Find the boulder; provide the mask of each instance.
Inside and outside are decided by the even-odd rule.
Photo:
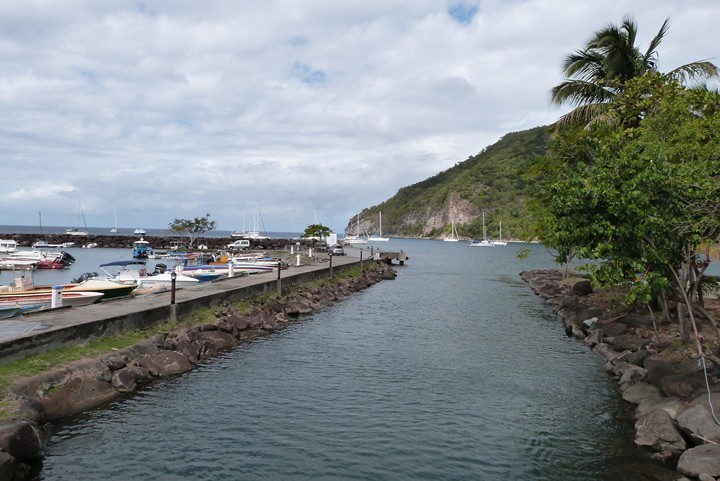
[[[626,387],[622,392],[622,396],[624,400],[633,404],[639,404],[643,402],[647,402],[649,400],[658,400],[662,398],[661,390],[657,387],[643,382],[639,382]]]
[[[650,339],[639,337],[634,335],[628,334],[623,334],[614,336],[613,344],[613,348],[618,351],[622,351],[626,350],[631,351],[637,351],[646,347],[650,343]]]
[[[240,332],[244,331],[250,327],[250,323],[247,317],[243,316],[231,315],[224,319],[227,323],[232,325]]]
[[[84,378],[76,377],[40,398],[40,403],[44,410],[45,416],[48,421],[53,421],[72,416],[110,401],[119,396],[119,392],[114,389],[109,382],[99,380],[91,378]]]
[[[668,413],[661,409],[654,409],[638,417],[635,426],[636,431],[635,444],[641,447],[647,447],[656,451],[669,451],[675,454],[683,452],[687,447],[686,442]]]
[[[573,284],[572,289],[575,294],[579,296],[584,296],[588,295],[593,292],[592,283],[588,280],[584,279]]]
[[[700,372],[701,368],[697,360],[688,358],[674,359],[669,359],[660,354],[653,354],[645,359],[642,366],[648,371],[648,381],[656,386],[660,386],[664,377],[671,375],[688,375]]]
[[[138,366],[127,366],[113,373],[111,384],[117,391],[124,392],[129,392],[134,391],[137,387],[137,383],[143,381],[149,381],[152,377],[148,369]]]
[[[17,461],[14,456],[6,452],[0,451],[0,480],[13,480],[17,470]]]
[[[691,477],[698,478],[702,475],[711,476],[714,478],[720,477],[720,444],[705,444],[687,450],[681,454],[678,463],[677,470],[682,473]]]
[[[213,347],[216,352],[230,348],[237,344],[237,339],[232,335],[222,331],[212,331],[210,332],[204,332],[203,335],[204,339]]]
[[[0,422],[0,450],[10,454],[17,461],[27,461],[38,457],[41,453],[42,444],[40,437],[33,424],[26,420],[18,419]],[[8,478],[0,477],[0,479],[12,479]],[[12,461],[6,459],[6,463]]]
[[[681,431],[685,433],[697,444],[713,443],[717,444],[720,443],[720,426],[713,418],[709,410],[705,406],[697,405],[689,408],[678,415],[676,421]]]
[[[184,354],[173,351],[162,351],[156,354],[143,356],[139,359],[137,364],[141,367],[146,368],[153,376],[162,377],[180,374],[190,371],[193,366]]]

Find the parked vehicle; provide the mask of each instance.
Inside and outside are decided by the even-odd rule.
[[[345,253],[344,248],[340,245],[333,245],[328,248],[329,253],[332,255],[345,255]]]
[[[226,245],[226,248],[230,250],[244,250],[250,248],[250,241],[246,239],[240,239]]]

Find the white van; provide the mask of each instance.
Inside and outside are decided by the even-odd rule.
[[[241,239],[233,242],[227,245],[226,246],[227,249],[232,250],[242,250],[250,248],[250,241],[245,239]]]

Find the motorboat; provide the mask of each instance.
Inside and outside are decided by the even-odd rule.
[[[98,276],[97,278],[114,281],[128,285],[134,285],[140,287],[155,287],[160,286],[167,287],[171,287],[173,282],[173,277],[171,272],[165,270],[166,266],[160,264],[156,265],[156,269],[152,275],[148,275],[145,266],[145,261],[135,260],[124,260],[101,264],[99,267],[105,272],[106,276]],[[199,280],[195,278],[174,272],[175,276],[174,281],[177,288],[190,286],[198,284]],[[114,271],[115,266],[119,270],[114,274],[105,268],[110,268]]]
[[[147,259],[152,253],[152,249],[149,242],[145,240],[142,236],[139,240],[133,242],[133,258],[140,259]]]
[[[7,253],[12,253],[16,251],[17,249],[17,242],[14,240],[8,240],[0,239],[0,253],[6,254]]]
[[[134,234],[139,235],[145,235],[146,233],[145,229],[141,228],[138,228],[134,230]]]
[[[97,273],[85,273],[70,283],[61,285],[63,292],[99,292],[103,294],[102,300],[129,295],[137,286],[133,285],[127,285],[112,281],[100,279],[96,279]],[[18,294],[47,294],[52,293],[53,286],[47,285],[35,285],[33,279],[32,273],[24,273],[14,277],[11,284],[0,286],[0,301],[3,300],[3,296],[8,296]]]
[[[0,319],[6,319],[20,315],[22,312],[22,307],[18,306],[0,306]]]
[[[15,307],[32,306],[42,309],[51,308],[53,292],[26,293],[7,292],[9,293],[0,293],[0,307],[17,306]],[[62,306],[79,307],[91,304],[99,300],[103,295],[103,293],[97,292],[72,292],[62,291],[60,294],[62,301]]]

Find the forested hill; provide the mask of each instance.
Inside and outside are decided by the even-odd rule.
[[[475,155],[449,169],[416,184],[401,188],[393,197],[378,205],[364,209],[360,215],[360,233],[378,233],[379,212],[382,212],[382,235],[410,237],[441,237],[450,234],[452,219],[461,237],[482,238],[482,214],[484,210],[488,237],[498,238],[498,223],[502,222],[502,238],[528,238],[529,215],[526,204],[532,186],[523,179],[523,174],[532,164],[538,156],[545,153],[550,131],[549,127],[538,127],[530,130],[507,134],[497,142]],[[357,217],[349,220],[346,232],[355,234]]]

